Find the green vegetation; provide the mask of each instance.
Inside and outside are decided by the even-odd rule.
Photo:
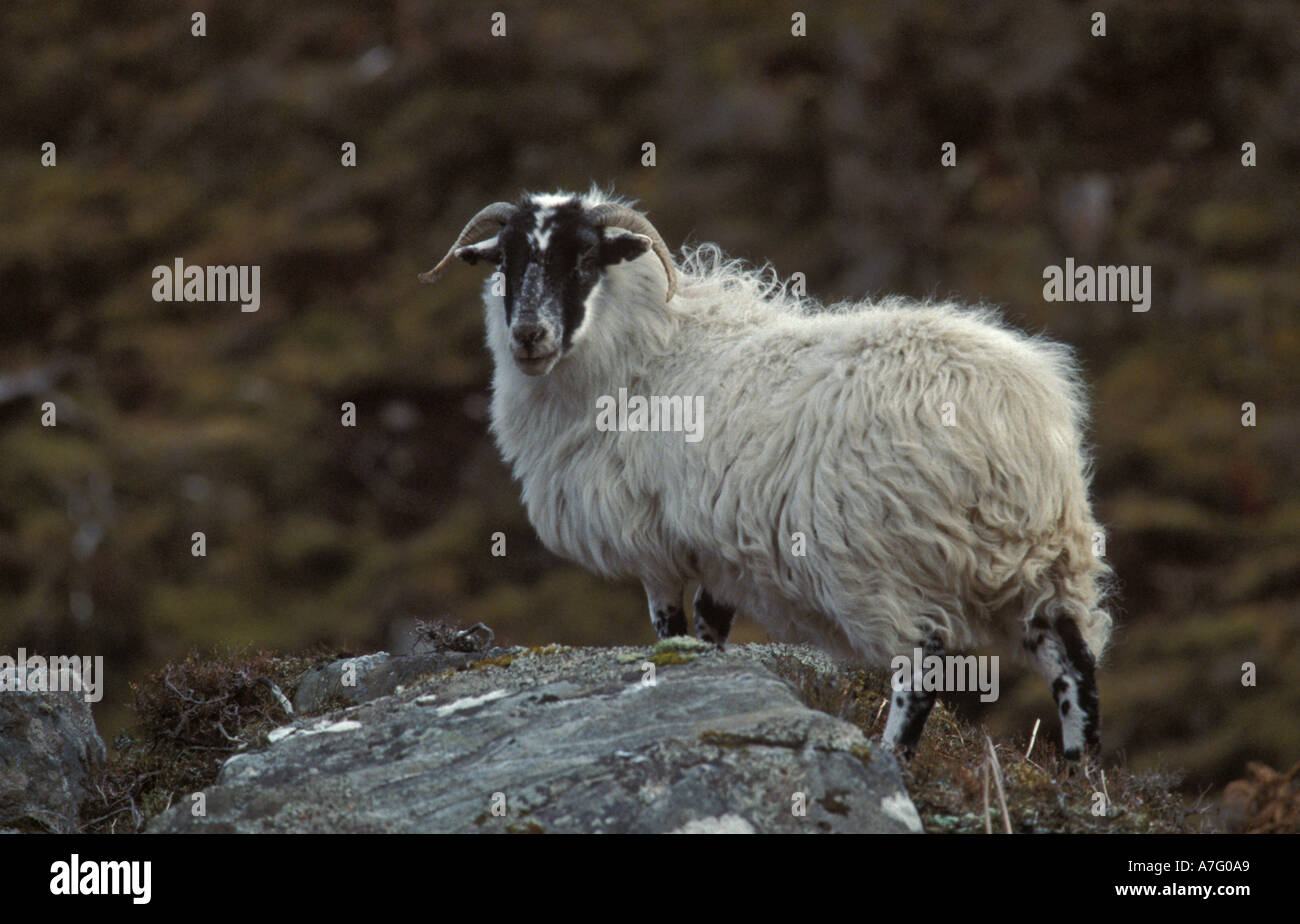
[[[646,657],[646,661],[657,666],[684,664],[692,662],[696,656],[674,651],[655,653]]]

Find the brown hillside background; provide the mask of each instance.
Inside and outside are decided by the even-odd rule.
[[[604,583],[541,549],[485,429],[489,368],[477,295],[483,271],[459,266],[433,289],[415,283],[478,207],[526,189],[586,188],[593,180],[638,199],[674,249],[684,241],[715,241],[733,254],[806,275],[808,291],[824,301],[892,293],[999,304],[1014,323],[1077,347],[1093,394],[1097,505],[1119,580],[1118,631],[1101,683],[1107,752],[1132,766],[1185,768],[1190,789],[1223,784],[1252,760],[1288,767],[1300,758],[1300,11],[1294,2],[1066,2],[565,3],[205,3],[207,37],[191,37],[190,7],[164,2],[46,2],[0,11],[0,650],[105,655],[111,684],[96,715],[109,736],[124,722],[129,681],[192,648],[397,647],[414,617],[488,622],[504,642],[625,643],[652,639],[638,585]],[[1065,261],[1152,266],[1152,307],[1044,302],[1042,270]],[[263,306],[153,301],[151,269],[180,257],[190,264],[259,264]],[[1036,717],[1056,731],[1044,684],[1004,663],[1003,700],[985,714],[993,730],[1027,735]],[[808,13],[807,38],[791,37],[791,5]],[[507,37],[489,35],[493,10],[506,10]],[[40,426],[41,402],[56,402],[58,427]],[[1108,36],[1092,37],[1090,13],[1105,9]],[[506,558],[488,554],[493,531],[508,535]],[[357,403],[359,426],[339,425],[344,401]],[[957,144],[957,167],[940,167],[940,145]],[[207,557],[190,555],[192,532],[207,533]],[[57,167],[40,166],[44,141],[57,144]],[[341,144],[357,144],[357,167],[341,166]],[[1258,166],[1242,166],[1242,143],[1256,144]],[[1257,686],[1241,685],[1244,662],[1257,666]],[[1256,405],[1257,427],[1242,426],[1243,403]],[[656,144],[657,165],[640,164],[645,141]]]

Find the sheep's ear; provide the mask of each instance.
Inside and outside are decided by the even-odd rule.
[[[645,235],[620,229],[607,227],[604,231],[600,249],[600,262],[603,267],[639,257],[650,249],[653,243],[651,238]]]
[[[454,252],[455,256],[472,265],[482,260],[494,265],[499,265],[502,259],[498,236],[494,236],[488,240],[475,244],[459,247]]]

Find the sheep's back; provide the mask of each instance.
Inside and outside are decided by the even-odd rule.
[[[708,344],[714,381],[704,385],[707,428],[682,484],[693,486],[678,512],[694,544],[717,551],[720,569],[745,575],[757,594],[783,598],[786,605],[812,600],[831,613],[888,600],[929,612],[955,645],[980,637],[980,623],[1036,579],[1064,549],[1078,547],[1092,522],[1086,495],[1086,466],[1079,434],[1081,403],[1069,354],[1064,348],[1010,331],[983,314],[943,307],[891,307],[778,318],[759,337]],[[871,638],[889,634],[876,625]]]

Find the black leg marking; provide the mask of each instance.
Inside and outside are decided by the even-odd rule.
[[[723,604],[714,599],[702,585],[696,593],[694,607],[695,629],[697,637],[701,640],[713,643],[720,648],[724,647],[733,623],[735,612],[734,607]]]
[[[895,689],[892,693],[890,710],[883,736],[883,743],[894,750],[905,761],[912,758],[936,698],[936,691],[915,688],[923,666],[913,664],[912,669],[912,689]],[[938,637],[931,635],[926,638],[923,645],[923,657],[942,654],[944,648]]]
[[[680,585],[674,586],[670,584],[654,584],[644,583],[651,621],[657,637],[661,639],[687,634],[687,622],[682,600],[683,589]]]
[[[658,638],[662,639],[674,636],[687,635],[686,615],[683,607],[679,605],[666,604],[657,606],[652,611],[652,622]]]
[[[1090,751],[1096,752],[1100,747],[1100,721],[1099,692],[1096,681],[1096,660],[1083,639],[1077,624],[1072,619],[1063,616],[1057,620],[1056,630],[1064,645],[1066,657],[1076,677],[1079,706],[1083,713],[1083,726],[1085,747]],[[1068,703],[1063,703],[1062,714],[1066,716]]]
[[[1027,625],[1024,644],[1034,659],[1039,670],[1049,682],[1061,722],[1064,757],[1071,761],[1078,761],[1086,751],[1095,752],[1099,749],[1099,730],[1100,724],[1099,697],[1095,674],[1095,659],[1083,639],[1076,623],[1068,616],[1061,616],[1052,624],[1041,616],[1036,616]]]

